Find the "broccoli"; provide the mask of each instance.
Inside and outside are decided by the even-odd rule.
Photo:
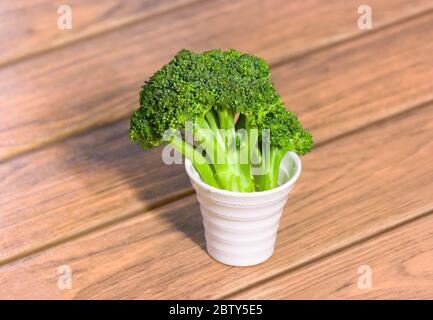
[[[212,50],[199,54],[184,49],[177,53],[175,57],[158,71],[145,83],[140,92],[140,108],[131,115],[130,140],[139,144],[144,150],[167,143],[190,159],[203,181],[217,188],[241,192],[261,191],[275,188],[278,184],[278,171],[281,160],[286,152],[292,150],[302,155],[311,150],[313,142],[311,134],[303,128],[294,114],[286,110],[270,79],[269,67],[263,59],[249,54],[243,54],[231,49],[227,51],[219,50]],[[260,144],[270,142],[269,162],[266,166]],[[252,175],[252,168],[263,168],[261,175]],[[267,128],[270,134],[269,142],[263,132]],[[187,138],[191,133],[193,140]]]

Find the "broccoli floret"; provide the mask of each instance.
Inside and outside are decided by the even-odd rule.
[[[140,107],[131,117],[130,139],[146,149],[170,142],[174,148],[190,158],[201,177],[205,182],[215,187],[235,191],[248,192],[275,187],[275,183],[260,184],[260,179],[255,179],[251,174],[252,155],[259,157],[260,153],[258,146],[262,135],[253,133],[253,129],[269,128],[271,132],[271,141],[272,149],[278,149],[281,154],[290,150],[303,154],[311,149],[311,135],[303,129],[294,115],[285,111],[282,102],[271,81],[269,67],[263,59],[249,54],[242,54],[232,49],[227,51],[213,50],[198,54],[188,50],[181,50],[172,60],[153,75],[144,85],[140,93]],[[188,122],[193,124],[192,131],[195,141],[186,141],[186,132],[190,129],[185,127]],[[247,152],[246,162],[241,153],[253,145],[254,152]],[[169,134],[174,130],[180,130],[181,134]]]
[[[312,135],[308,131],[304,129],[294,113],[286,110],[282,104],[279,108],[267,114],[261,126],[261,129],[268,129],[270,141],[269,156],[269,162],[262,161],[261,165],[264,173],[259,175],[255,175],[256,189],[260,191],[271,189],[278,185],[278,177],[281,160],[288,151],[293,151],[300,155],[304,155],[312,149],[313,145]]]

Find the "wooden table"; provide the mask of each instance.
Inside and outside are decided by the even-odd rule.
[[[374,28],[365,30],[357,28],[359,1],[215,0],[129,0],[68,1],[72,11],[72,29],[61,30],[57,26],[59,1],[41,0],[30,3],[18,0],[0,6],[0,298],[132,299],[207,298],[285,299],[300,298],[433,298],[433,0],[370,0]],[[197,200],[182,166],[166,166],[161,161],[161,148],[144,152],[128,141],[129,114],[138,107],[138,91],[143,82],[181,48],[197,50],[230,47],[264,57],[271,64],[274,82],[288,107],[296,113],[315,138],[315,149],[303,158],[303,172],[287,204],[280,226],[275,254],[269,261],[255,267],[239,268],[219,264],[207,255]],[[364,276],[372,275],[371,289],[362,285]]]

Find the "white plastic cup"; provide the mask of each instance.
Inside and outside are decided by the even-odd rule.
[[[186,171],[196,192],[202,214],[207,248],[209,255],[219,262],[233,266],[252,266],[263,262],[272,256],[274,250],[280,218],[289,193],[301,173],[301,160],[295,152],[288,152],[281,162],[279,174],[279,186],[274,189],[261,192],[252,192],[246,193],[229,191],[215,188],[203,182],[189,159],[185,159],[185,165]]]

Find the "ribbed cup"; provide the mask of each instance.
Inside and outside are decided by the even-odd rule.
[[[204,183],[190,161],[186,159],[185,165],[186,171],[196,192],[202,214],[208,253],[216,260],[225,264],[235,266],[249,266],[258,264],[270,258],[274,250],[280,218],[289,193],[301,173],[301,161],[295,152],[288,152],[282,160],[279,175],[280,186],[274,189],[261,192],[242,193],[218,189]]]

